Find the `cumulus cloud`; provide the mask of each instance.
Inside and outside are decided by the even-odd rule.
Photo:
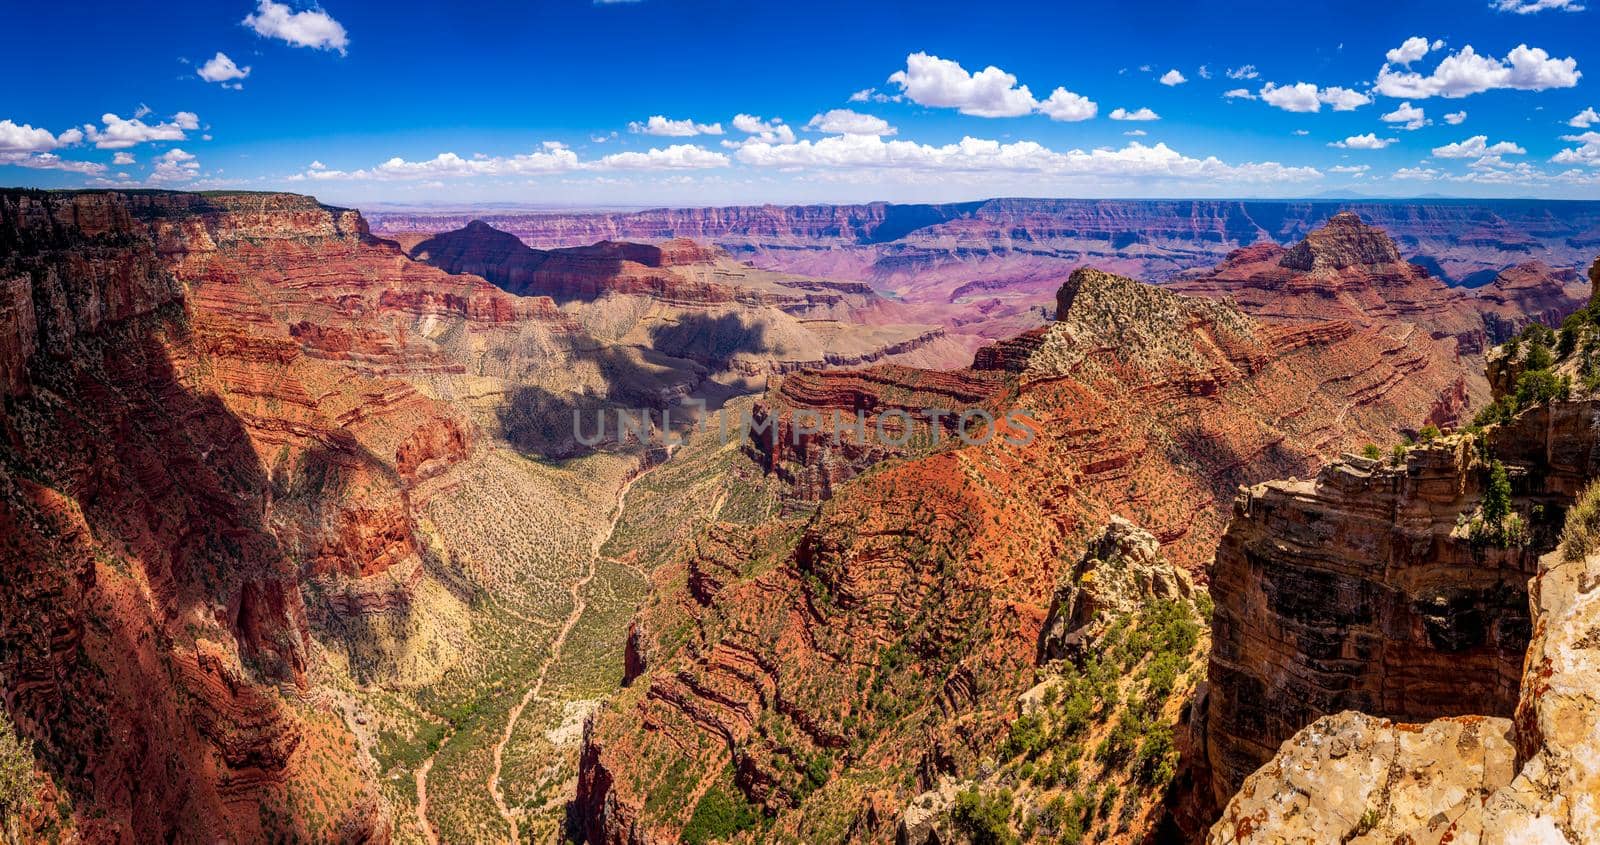
[[[1320,179],[1321,172],[1309,167],[1287,167],[1275,162],[1228,164],[1214,157],[1199,159],[1185,156],[1161,143],[1151,146],[1132,141],[1121,149],[1055,151],[1030,140],[1010,143],[967,137],[956,143],[939,146],[860,135],[843,135],[782,145],[749,144],[739,150],[736,157],[743,163],[758,167],[893,170],[990,173],[998,172],[1029,173],[1066,177],[1132,178],[1184,181],[1221,180],[1256,182]]]
[[[1587,107],[1568,121],[1568,125],[1577,128],[1586,129],[1600,122],[1600,114],[1592,107]]]
[[[1026,115],[1033,112],[1036,102],[1027,86],[1018,85],[1017,77],[991,65],[976,73],[969,73],[959,63],[921,52],[907,56],[907,67],[892,74],[887,80],[899,86],[903,95],[913,102],[924,106],[955,108],[964,114],[983,117],[1006,117]]]
[[[1125,136],[1132,137],[1144,137],[1148,135],[1147,131],[1140,129],[1133,129],[1121,133]]]
[[[242,23],[263,37],[280,39],[294,46],[326,50],[337,50],[341,56],[346,55],[349,39],[345,28],[320,7],[296,12],[286,4],[267,0],[260,0],[256,12],[246,16]]]
[[[250,66],[240,67],[224,53],[219,51],[214,57],[203,64],[197,71],[197,76],[205,81],[220,83],[225,87],[237,89],[243,87],[238,83],[233,81],[248,77],[251,71]]]
[[[47,130],[26,124],[18,124],[9,119],[0,120],[0,153],[31,153],[48,151],[73,142],[63,140]],[[73,129],[66,132],[76,133],[75,137],[81,140],[83,134],[77,130]]]
[[[102,173],[107,169],[105,165],[93,162],[64,159],[55,153],[47,152],[0,152],[0,165],[11,165],[33,169],[57,170],[88,175]]]
[[[1380,68],[1375,85],[1376,92],[1393,98],[1423,99],[1435,96],[1458,98],[1495,89],[1542,90],[1574,87],[1582,75],[1575,58],[1555,59],[1542,49],[1521,44],[1510,51],[1504,59],[1479,55],[1470,44],[1447,56],[1427,75],[1409,70],[1398,70],[1387,63]]]
[[[772,144],[794,142],[795,136],[794,131],[779,118],[765,120],[760,117],[742,113],[735,116],[731,121],[734,128],[752,137],[743,143],[754,141]],[[740,142],[724,141],[723,145],[729,147],[738,147]]]
[[[133,164],[137,161],[132,154],[124,152],[116,152],[113,157],[112,164],[118,166],[124,166]]]
[[[1505,141],[1489,144],[1486,135],[1476,135],[1465,140],[1433,148],[1432,153],[1435,157],[1455,159],[1512,154],[1520,155],[1526,153],[1525,149],[1513,142]]]
[[[1046,100],[1037,100],[1027,85],[1019,85],[1016,77],[992,65],[972,74],[957,62],[919,52],[908,55],[906,68],[891,75],[888,81],[899,86],[902,96],[920,105],[956,109],[964,114],[982,117],[1011,117],[1040,113],[1059,121],[1077,121],[1092,118],[1097,111],[1097,104],[1085,97],[1058,86]],[[865,98],[872,89],[857,93]]]
[[[1600,132],[1588,131],[1577,135],[1563,136],[1563,140],[1578,143],[1577,147],[1562,149],[1551,158],[1552,162],[1560,164],[1585,165],[1592,167],[1600,167]]]
[[[1240,80],[1247,80],[1259,78],[1259,73],[1256,67],[1252,64],[1247,64],[1237,68],[1231,68],[1226,71],[1226,75],[1229,79]]]
[[[1418,130],[1427,123],[1424,110],[1414,106],[1408,101],[1404,101],[1393,111],[1382,115],[1381,120],[1388,123],[1403,124],[1402,128],[1406,130]]]
[[[1201,65],[1197,70],[1199,76],[1203,79],[1210,79],[1213,75],[1208,65]]]
[[[602,170],[670,170],[703,169],[727,166],[731,162],[725,154],[688,144],[678,144],[661,149],[653,149],[643,152],[625,152],[608,155],[587,165],[587,169]]]
[[[722,135],[724,130],[720,123],[701,124],[689,119],[670,119],[660,115],[653,115],[644,122],[633,121],[628,124],[629,131],[649,135],[675,137],[690,137],[703,134]]]
[[[154,183],[166,183],[186,181],[196,178],[199,172],[199,164],[195,156],[179,148],[173,148],[155,159],[155,165],[148,180]]]
[[[1222,96],[1227,99],[1246,99],[1253,100],[1257,98],[1252,92],[1244,88],[1237,88],[1226,91]]]
[[[1352,136],[1340,141],[1330,142],[1328,146],[1339,148],[1362,150],[1374,150],[1383,149],[1397,142],[1397,138],[1378,138],[1375,133],[1367,133],[1363,135]]]
[[[1365,173],[1370,170],[1370,165],[1337,165],[1329,168],[1330,172],[1339,174],[1356,175],[1360,175]]]
[[[1073,122],[1091,119],[1097,114],[1098,104],[1086,97],[1058,86],[1049,97],[1037,106],[1038,111],[1056,121]]]
[[[1183,84],[1188,81],[1178,69],[1172,69],[1163,74],[1159,79],[1160,83],[1167,86],[1175,86]]]
[[[1118,107],[1108,115],[1112,120],[1125,121],[1154,121],[1160,119],[1159,115],[1147,107],[1142,107],[1133,111]]]
[[[1444,114],[1443,118],[1448,125],[1459,125],[1467,118],[1467,111],[1463,110]]]
[[[1350,111],[1373,102],[1369,95],[1351,89],[1335,86],[1320,88],[1313,83],[1299,82],[1292,85],[1279,85],[1269,81],[1259,91],[1259,97],[1273,107],[1292,112],[1319,112],[1324,104],[1331,106],[1334,111]]]
[[[1401,168],[1395,171],[1391,178],[1399,180],[1436,180],[1443,174],[1439,171],[1431,168],[1412,167],[1410,168]]]
[[[804,128],[809,131],[831,134],[891,135],[897,134],[897,129],[881,118],[871,115],[859,113],[849,109],[834,109],[814,115]]]
[[[1441,49],[1444,45],[1442,40],[1430,41],[1426,38],[1419,36],[1414,36],[1406,39],[1399,47],[1387,51],[1386,59],[1390,64],[1408,65],[1422,58],[1431,51]]]
[[[691,144],[681,144],[640,152],[617,153],[583,162],[573,150],[558,142],[548,141],[532,152],[511,156],[475,156],[467,159],[453,152],[442,153],[431,159],[416,161],[395,157],[373,167],[349,171],[329,168],[316,161],[302,173],[289,178],[293,181],[318,180],[418,181],[482,177],[532,176],[581,171],[675,171],[724,167],[731,162],[726,155]]]
[[[84,128],[89,140],[99,149],[125,149],[141,143],[160,141],[182,141],[187,139],[186,132],[199,129],[199,121],[197,115],[191,112],[178,112],[170,122],[159,122],[151,126],[138,118],[124,119],[113,113],[102,114],[103,129],[87,123]]]
[[[1530,14],[1548,10],[1559,10],[1571,12],[1583,11],[1586,7],[1577,0],[1496,0],[1491,3],[1491,7],[1498,11],[1520,14]]]

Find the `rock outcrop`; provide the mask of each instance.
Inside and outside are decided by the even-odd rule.
[[[1095,647],[1113,620],[1130,615],[1148,603],[1163,600],[1187,600],[1195,590],[1188,573],[1159,558],[1160,544],[1154,536],[1120,517],[1115,517],[1099,536],[1095,538],[1055,592],[1041,637],[1040,654],[1042,661],[1080,658]]]
[[[1600,815],[1591,799],[1600,792],[1600,693],[1600,661],[1593,657],[1600,607],[1593,597],[1593,585],[1600,580],[1600,556],[1577,557],[1558,552],[1545,556],[1531,585],[1535,636],[1527,654],[1515,717],[1454,716],[1419,724],[1396,724],[1351,710],[1322,718],[1295,734],[1268,764],[1250,776],[1209,835],[1212,843],[1316,841],[1343,835],[1342,841],[1482,842],[1491,845],[1534,842],[1586,843],[1600,835]]]

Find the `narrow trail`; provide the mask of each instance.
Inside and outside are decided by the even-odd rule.
[[[608,525],[592,539],[587,572],[569,588],[573,606],[552,643],[537,676],[510,713],[503,733],[493,750],[493,764],[487,780],[488,789],[499,814],[509,824],[511,845],[519,845],[519,811],[513,810],[506,801],[500,787],[504,751],[526,706],[539,695],[551,668],[559,657],[566,640],[587,608],[583,592],[596,575],[599,563],[603,558],[601,551],[614,533],[625,509],[626,498],[633,485],[659,464],[654,464],[632,474],[621,486],[616,494]],[[424,821],[425,830],[430,826]]]
[[[427,778],[438,752],[437,750],[429,756],[417,770],[415,774],[416,789],[418,798],[417,809],[419,824],[425,840],[431,845],[439,845],[439,841],[427,814],[428,808],[428,801],[426,788]],[[441,750],[449,737],[448,733],[439,744]]]

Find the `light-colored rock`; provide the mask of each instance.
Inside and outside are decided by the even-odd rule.
[[[1158,538],[1120,516],[1113,516],[1110,522],[1090,544],[1062,584],[1057,588],[1041,640],[1041,659],[1072,658],[1099,638],[1113,617],[1130,614],[1152,600],[1187,598],[1195,590],[1188,574],[1161,557]]]

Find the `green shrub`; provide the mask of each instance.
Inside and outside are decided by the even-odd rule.
[[[975,845],[1012,845],[1017,842],[1017,838],[1010,829],[1009,822],[1014,800],[1013,794],[1008,790],[1002,790],[990,797],[973,788],[958,793],[952,813],[952,820],[956,827],[967,834]]]
[[[1511,489],[1508,474],[1502,461],[1496,460],[1490,464],[1488,481],[1483,498],[1482,507],[1484,522],[1497,526],[1510,512]]]
[[[1580,495],[1577,501],[1568,512],[1561,539],[1565,559],[1571,561],[1583,559],[1600,548],[1600,481],[1588,486]]]
[[[0,716],[0,822],[4,822],[6,841],[18,841],[14,826],[17,819],[34,805],[36,790],[32,744],[27,740],[18,738],[9,722]]]
[[[1377,460],[1381,458],[1382,452],[1378,446],[1372,443],[1368,443],[1362,447],[1361,454],[1365,457],[1372,460]]]
[[[1424,443],[1429,443],[1441,436],[1441,431],[1437,425],[1431,423],[1424,426],[1419,433],[1419,440]]]
[[[753,807],[738,793],[718,783],[707,791],[696,805],[688,825],[683,830],[681,841],[689,845],[697,845],[727,839],[740,832],[755,827],[760,820]]]

